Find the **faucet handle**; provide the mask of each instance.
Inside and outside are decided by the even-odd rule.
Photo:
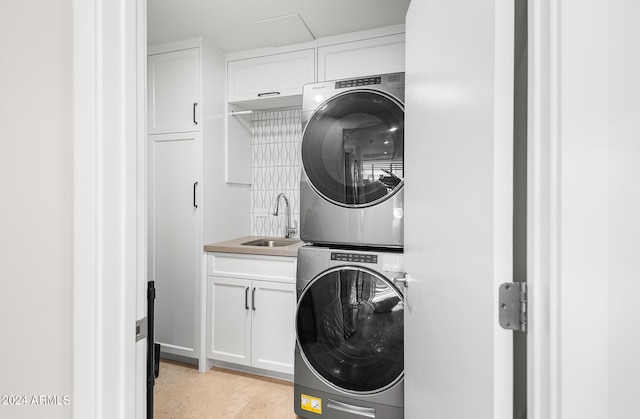
[[[294,225],[289,227],[287,227],[287,232],[286,230],[287,236],[289,238],[297,232],[297,223],[295,219],[292,220]]]

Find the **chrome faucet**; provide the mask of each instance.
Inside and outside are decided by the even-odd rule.
[[[280,198],[283,197],[286,207],[286,223],[285,238],[290,238],[292,234],[295,234],[297,230],[295,227],[290,227],[290,207],[289,202],[284,193],[280,193],[276,198],[276,202],[275,209],[273,213],[274,216],[277,216],[279,211],[279,206]]]

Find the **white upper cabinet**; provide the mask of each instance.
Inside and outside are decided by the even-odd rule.
[[[290,98],[291,97],[301,97],[303,84],[315,82],[315,53],[314,48],[296,51],[281,53],[231,61],[228,62],[228,102],[233,103],[251,101],[258,101]]]
[[[389,73],[404,72],[405,54],[405,35],[402,33],[348,42],[340,43],[318,47],[318,81],[322,81]]]
[[[200,130],[199,124],[200,118],[199,106],[200,102],[200,48],[191,48],[178,51],[150,55],[148,59],[148,76],[149,134],[157,134],[196,131]]]
[[[226,150],[227,154],[226,183],[251,184],[251,149],[252,121],[250,111],[301,106],[303,85],[320,81],[359,77],[378,74],[404,72],[405,64],[404,25],[386,27],[323,38],[302,44],[233,53],[227,56],[227,98],[229,112],[226,119]]]

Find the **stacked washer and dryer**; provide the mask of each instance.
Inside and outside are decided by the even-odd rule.
[[[307,418],[402,418],[404,410],[404,289],[393,281],[403,275],[404,73],[395,73],[305,85],[303,92],[302,121],[303,125],[302,154],[303,171],[300,188],[300,235],[306,245],[299,249],[297,279],[296,342],[294,378],[296,415]]]

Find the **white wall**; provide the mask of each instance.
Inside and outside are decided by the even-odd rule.
[[[609,379],[610,419],[640,418],[640,404],[637,399],[640,394],[640,330],[638,326],[637,297],[640,293],[640,192],[640,77],[640,51],[638,44],[640,37],[640,27],[637,23],[637,18],[640,14],[640,3],[623,0],[611,0],[609,6],[609,198]]]
[[[33,406],[0,406],[0,417],[23,418],[70,418],[71,406],[65,406],[63,396],[71,396],[72,343],[71,338],[72,304],[72,30],[71,0],[4,0],[0,20],[0,54],[3,63],[0,84],[0,119],[3,125],[0,140],[0,311],[2,343],[0,347],[0,395],[25,395],[29,404],[32,396],[56,396],[47,403],[59,402],[63,405]]]

